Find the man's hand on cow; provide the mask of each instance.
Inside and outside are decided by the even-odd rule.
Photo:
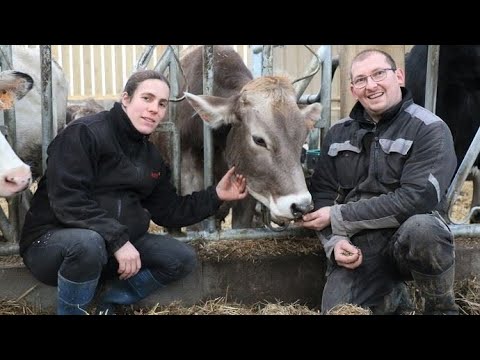
[[[302,226],[306,228],[318,231],[322,230],[330,225],[330,207],[323,207],[313,212],[309,213],[302,216],[303,217],[294,223],[299,226]]]
[[[337,265],[350,269],[354,269],[361,265],[363,260],[363,256],[361,250],[355,246],[350,243],[348,239],[342,239],[335,244],[334,251],[334,255]]]
[[[223,177],[218,184],[216,188],[216,191],[219,198],[224,201],[238,200],[246,197],[248,193],[246,187],[246,180],[243,175],[235,174],[235,168],[233,165]]]
[[[121,280],[125,280],[137,274],[141,268],[141,264],[140,255],[137,249],[128,241],[113,254],[119,264],[118,271],[120,281]]]

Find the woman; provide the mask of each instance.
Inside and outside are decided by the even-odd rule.
[[[147,234],[150,220],[165,227],[182,227],[196,223],[215,213],[222,201],[242,199],[247,195],[245,178],[241,175],[235,175],[233,166],[216,186],[185,196],[178,196],[170,181],[170,173],[159,152],[148,140],[148,136],[153,132],[166,115],[170,89],[167,79],[156,71],[147,70],[134,73],[127,82],[119,103],[115,103],[112,109],[74,121],[49,144],[47,167],[33,198],[31,207],[26,216],[20,242],[20,253],[25,264],[39,281],[58,287],[57,314],[87,314],[86,307],[93,299],[101,275],[108,281],[96,313],[112,313],[116,304],[133,304],[173,281],[183,278],[194,269],[196,262],[195,252],[190,246],[167,235]]]

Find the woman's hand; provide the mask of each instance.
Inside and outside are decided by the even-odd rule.
[[[115,252],[114,255],[117,260],[119,264],[118,272],[120,280],[125,280],[137,274],[141,268],[141,264],[140,255],[137,249],[128,241],[124,245]]]
[[[216,191],[219,198],[224,201],[238,200],[246,197],[248,193],[246,189],[246,180],[244,176],[234,173],[236,167],[232,166],[222,178],[216,187]]]

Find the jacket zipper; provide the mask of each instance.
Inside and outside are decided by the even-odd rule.
[[[121,219],[120,218],[122,205],[121,206],[122,202],[121,199],[117,199],[117,220]]]
[[[374,154],[373,158],[374,164],[374,174],[376,179],[379,180],[378,167],[378,158],[379,140],[376,124],[375,124],[373,129],[372,130],[372,131],[374,135]]]

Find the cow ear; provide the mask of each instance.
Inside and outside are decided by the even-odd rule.
[[[314,126],[315,122],[321,117],[322,105],[319,103],[314,103],[312,104],[307,106],[301,109],[301,112],[303,116],[309,130],[311,130]]]
[[[228,123],[232,113],[231,110],[231,103],[230,99],[213,96],[203,95],[196,95],[186,92],[185,93],[186,99],[202,119],[204,121],[212,128],[217,128]]]
[[[33,86],[33,79],[27,74],[17,71],[10,70],[6,71],[0,72],[0,110],[5,110],[10,109],[13,105],[15,100],[18,100],[22,98],[30,91]]]

